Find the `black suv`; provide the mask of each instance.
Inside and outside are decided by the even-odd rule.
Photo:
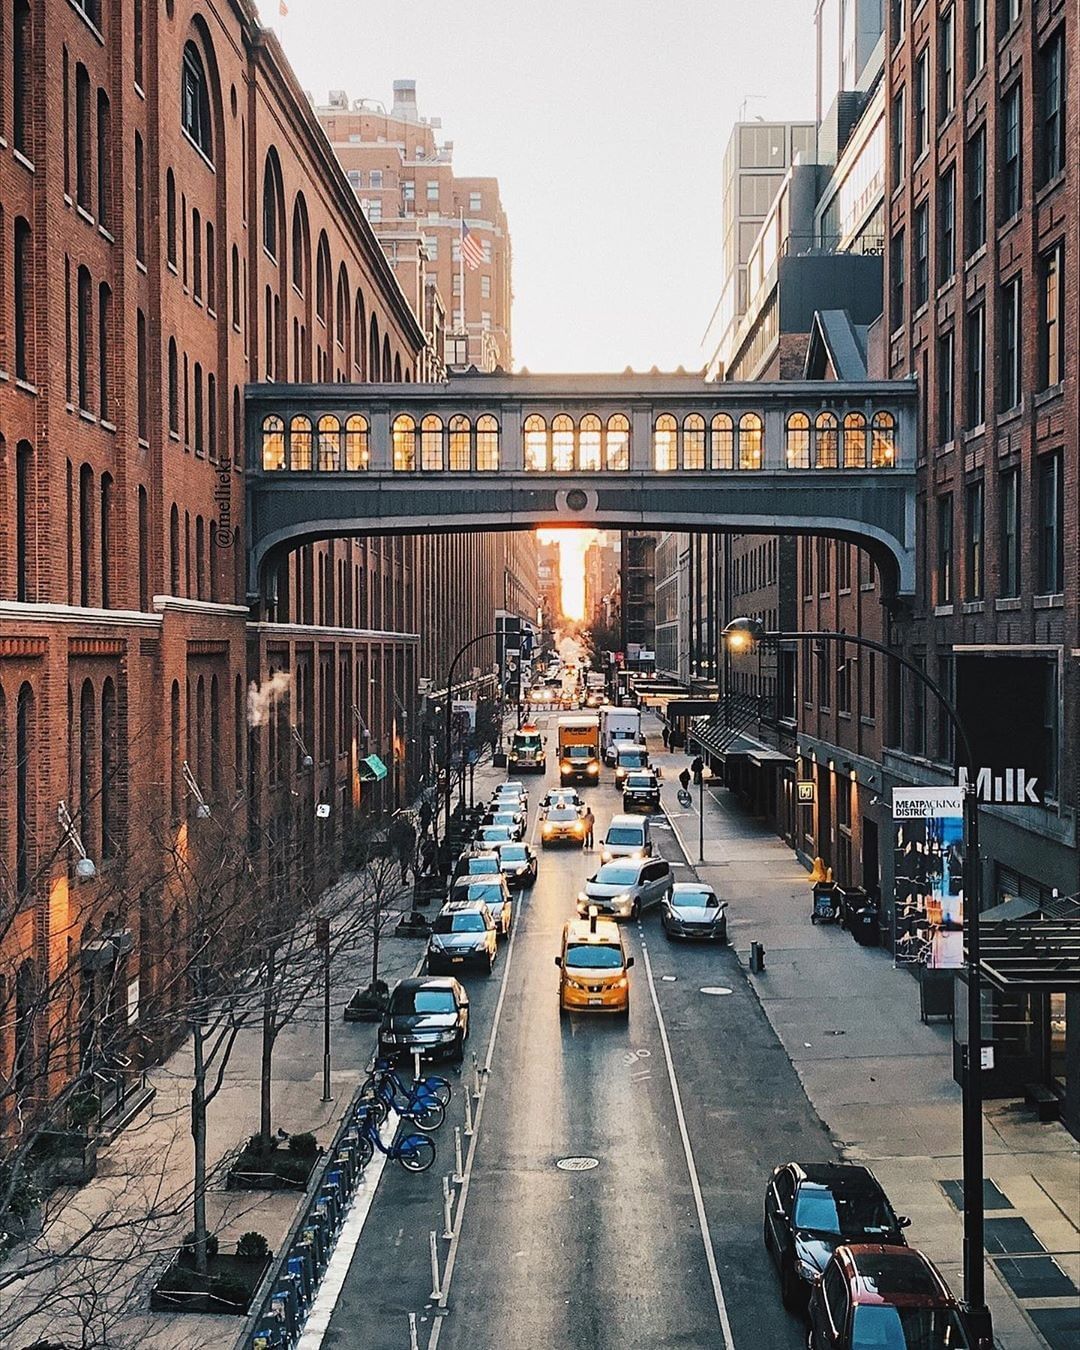
[[[623,784],[623,812],[643,810],[648,813],[661,808],[661,792],[659,779],[652,770],[631,770],[627,774]]]
[[[790,1309],[805,1309],[811,1291],[836,1247],[847,1243],[907,1246],[902,1231],[911,1221],[895,1214],[879,1182],[867,1166],[840,1163],[802,1164],[792,1162],[775,1168],[766,1191],[764,1206],[764,1242],[780,1273],[783,1302]]]

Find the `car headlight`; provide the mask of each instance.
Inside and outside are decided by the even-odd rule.
[[[613,987],[617,989],[628,989],[628,979],[625,975],[615,981]]]
[[[456,1037],[457,1033],[455,1029],[448,1029],[439,1032],[437,1035],[437,1042],[444,1043],[451,1041]]]
[[[600,768],[599,764],[595,762],[591,762],[588,766],[587,773],[598,776]]]

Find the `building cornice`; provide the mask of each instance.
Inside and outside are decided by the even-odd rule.
[[[207,617],[247,617],[250,613],[249,607],[245,606],[219,603],[163,594],[152,597],[155,611],[175,611],[201,615]]]
[[[415,633],[284,623],[252,622],[247,625],[249,633],[262,637],[301,640],[338,639],[419,643],[419,634]]]
[[[101,625],[152,628],[160,628],[163,618],[158,614],[135,611],[98,609],[62,605],[9,601],[0,601],[0,623],[10,622],[60,624],[84,626]]]

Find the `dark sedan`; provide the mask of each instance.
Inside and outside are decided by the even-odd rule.
[[[536,854],[527,842],[506,843],[498,851],[500,867],[508,885],[512,888],[533,886],[537,878],[538,866]]]
[[[427,977],[402,979],[392,993],[378,1032],[378,1052],[380,1057],[393,1058],[416,1051],[426,1056],[446,1055],[459,1062],[463,1057],[463,1047],[469,1033],[469,999],[466,991],[457,979],[450,977]]]
[[[868,1243],[907,1246],[902,1231],[910,1221],[895,1214],[881,1186],[870,1169],[860,1165],[835,1163],[799,1164],[794,1162],[775,1168],[767,1188],[764,1205],[764,1242],[779,1271],[784,1306],[796,1310],[805,1309],[809,1296],[834,1250],[845,1243]]]
[[[631,771],[626,776],[623,786],[623,809],[625,813],[641,810],[646,812],[659,811],[661,806],[660,782],[655,773],[650,771]]]

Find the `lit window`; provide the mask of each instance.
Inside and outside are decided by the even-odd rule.
[[[355,414],[346,419],[345,435],[346,469],[354,471],[367,470],[369,463],[369,429],[367,420],[363,415]]]
[[[496,471],[499,467],[499,427],[496,418],[490,415],[483,415],[476,420],[476,466],[479,471]]]
[[[416,467],[416,424],[413,418],[406,414],[400,414],[395,418],[392,426],[393,466],[395,471],[414,471]]]
[[[866,468],[866,417],[861,412],[851,412],[844,417],[844,457],[843,462],[845,468]]]
[[[712,469],[734,469],[734,425],[731,416],[722,412],[713,416],[711,423],[711,456],[710,465]]]
[[[874,468],[892,467],[896,463],[895,446],[895,417],[887,411],[879,411],[872,417],[871,432],[871,463]]]
[[[601,422],[598,416],[591,414],[583,416],[579,425],[578,466],[583,471],[595,471],[601,468]]]
[[[810,420],[806,413],[796,412],[788,416],[786,424],[786,461],[788,469],[805,469],[810,467]]]
[[[739,451],[739,468],[745,470],[755,470],[762,468],[763,444],[763,425],[761,417],[755,413],[746,413],[740,418],[738,435]]]
[[[421,421],[421,468],[426,471],[440,471],[444,468],[443,451],[443,424],[441,418],[433,414],[428,414]]]
[[[690,414],[683,421],[683,445],[682,468],[690,470],[705,470],[705,420],[700,414]]]
[[[264,418],[262,425],[262,468],[267,471],[277,471],[285,468],[285,446],[284,423],[280,417],[271,415]]]
[[[554,418],[552,424],[552,469],[558,472],[572,471],[574,465],[574,423],[572,418],[562,413]]]
[[[340,467],[341,441],[341,431],[339,419],[332,415],[323,415],[318,422],[318,468],[323,471],[337,471]]]
[[[548,434],[545,419],[541,416],[533,414],[527,417],[524,424],[524,463],[526,471],[547,472],[549,459]]]
[[[815,419],[815,468],[834,469],[838,467],[838,425],[836,415],[824,410]]]
[[[461,415],[456,415],[450,418],[448,429],[449,451],[449,468],[453,471],[469,471],[471,467],[471,428],[469,419]]]
[[[677,422],[673,415],[663,414],[656,419],[653,438],[654,460],[654,469],[663,472],[674,470],[677,466]]]
[[[621,414],[615,414],[608,418],[606,433],[606,466],[608,470],[621,471],[629,469],[629,446],[630,426],[628,418]]]
[[[293,417],[290,424],[289,445],[289,465],[292,470],[312,470],[312,424],[307,416],[298,415]]]

